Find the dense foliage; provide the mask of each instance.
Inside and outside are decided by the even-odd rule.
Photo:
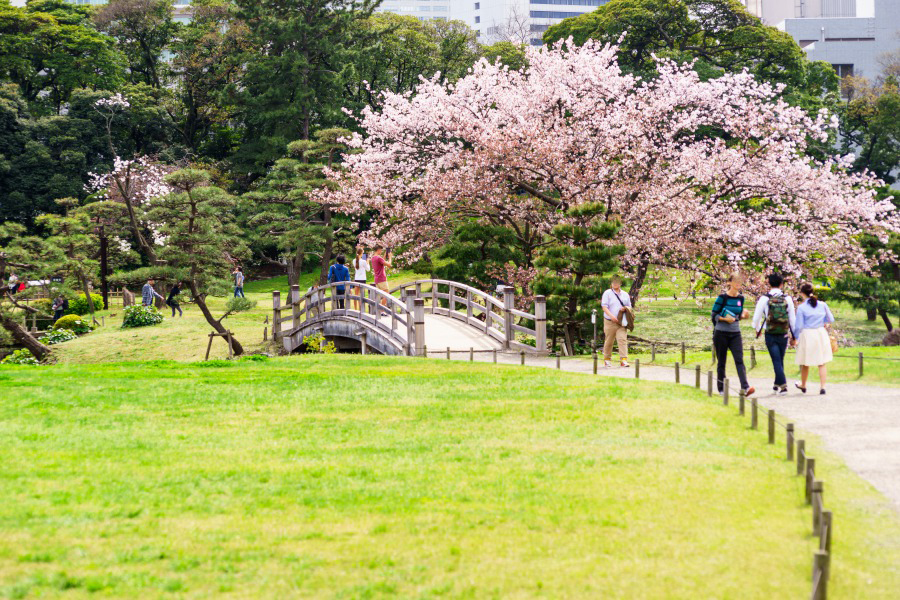
[[[151,306],[135,305],[124,308],[122,326],[124,328],[134,328],[155,325],[163,322],[164,318],[162,314],[155,308]]]
[[[14,351],[3,359],[0,364],[11,365],[36,365],[40,364],[39,362],[32,354],[29,350],[23,348]]]
[[[84,334],[92,331],[92,327],[89,322],[81,318],[81,316],[74,314],[66,315],[57,320],[54,325],[54,330],[68,330],[78,334]]]
[[[45,335],[41,340],[45,344],[49,346],[54,345],[68,341],[73,340],[77,338],[77,334],[71,330],[67,329],[63,329],[54,329]]]

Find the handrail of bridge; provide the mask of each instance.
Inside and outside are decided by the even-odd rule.
[[[402,300],[387,292],[370,285],[354,282],[335,282],[311,288],[302,296],[298,285],[291,286],[290,296],[286,305],[282,306],[279,291],[273,291],[273,312],[272,333],[275,340],[280,341],[285,334],[283,324],[290,323],[290,333],[308,325],[321,322],[333,317],[345,317],[359,320],[400,343],[408,355],[418,354],[424,345],[424,302],[416,303],[414,294],[408,294]],[[340,286],[345,288],[345,294],[338,294],[336,289]],[[282,317],[282,313],[287,310],[291,311],[288,316]],[[390,317],[389,323],[384,320],[385,316]]]
[[[534,314],[514,309],[515,288],[507,286],[503,288],[503,301],[499,300],[488,293],[463,283],[439,279],[420,279],[395,286],[389,291],[393,294],[397,292],[408,293],[413,290],[417,299],[430,300],[430,312],[459,320],[479,330],[502,344],[505,350],[519,349],[531,352],[546,353],[546,300],[544,296],[535,296]],[[535,342],[534,346],[516,341],[515,336],[517,332],[532,337]],[[515,323],[517,318],[534,321],[534,329]],[[440,306],[439,300],[447,300],[447,308]],[[446,286],[447,292],[441,292],[441,286]],[[456,309],[458,304],[465,312]],[[427,290],[423,289],[424,284],[428,286]]]

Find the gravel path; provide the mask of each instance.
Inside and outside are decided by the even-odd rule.
[[[826,396],[818,395],[818,379],[811,379],[806,395],[793,388],[793,381],[789,381],[791,390],[788,396],[777,396],[772,392],[773,376],[756,368],[751,374],[750,382],[756,389],[760,404],[791,420],[800,429],[816,434],[823,440],[828,450],[842,457],[848,466],[890,499],[896,510],[900,513],[900,389],[845,383],[828,383]],[[657,367],[641,365],[641,379],[674,383],[674,369],[670,367]],[[591,359],[561,359],[560,369],[571,372],[592,373]],[[602,368],[602,362],[597,374],[604,376],[634,378],[634,368]],[[556,368],[556,358],[526,356],[526,365]],[[520,364],[520,355],[498,354],[496,362],[506,364]],[[681,372],[682,384],[694,386],[695,381],[694,369],[686,369]],[[473,358],[481,362],[494,360],[490,353],[476,353]],[[468,352],[453,352],[451,358],[468,360]],[[700,387],[707,389],[707,376],[703,370]]]

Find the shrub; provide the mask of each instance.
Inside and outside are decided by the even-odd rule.
[[[303,344],[305,347],[305,353],[324,354],[334,354],[338,352],[334,342],[323,343],[326,337],[320,332],[313,335],[304,337]]]
[[[153,306],[133,305],[124,309],[124,313],[122,325],[123,328],[130,328],[148,326],[159,324],[163,321],[163,315]]]
[[[57,320],[53,327],[54,330],[68,330],[78,334],[89,333],[93,329],[90,323],[78,315],[66,315]]]
[[[52,314],[52,300],[45,298],[41,298],[35,300],[31,302],[31,306],[36,309],[40,311],[44,314]]]
[[[41,342],[47,345],[53,345],[76,339],[77,335],[72,330],[66,329],[54,329],[42,338],[41,337]]]
[[[38,365],[39,361],[33,356],[29,350],[23,348],[15,351],[3,359],[0,364],[25,365]]]
[[[90,312],[85,294],[81,293],[75,298],[69,300],[69,309],[63,314],[68,315],[85,315]],[[103,305],[102,296],[98,294],[91,294],[91,298],[94,304],[95,311],[98,310],[102,310]]]
[[[231,297],[226,303],[226,311],[232,313],[244,312],[253,308],[257,305],[257,302],[243,297]]]

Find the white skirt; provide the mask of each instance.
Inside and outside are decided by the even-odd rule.
[[[825,327],[813,329],[804,329],[801,333],[798,342],[795,363],[800,366],[816,367],[827,363],[833,361],[833,354],[829,335]]]

